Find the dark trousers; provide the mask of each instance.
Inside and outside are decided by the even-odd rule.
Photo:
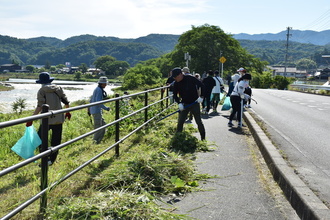
[[[63,125],[64,124],[57,124],[55,125],[49,125],[48,130],[51,130],[52,134],[51,135],[51,146],[56,146],[60,144],[61,144],[62,135]],[[49,160],[53,163],[54,163],[57,157],[58,153],[58,151],[55,151],[49,156]],[[38,132],[38,133],[41,138],[41,132],[42,126],[40,126]],[[39,151],[42,152],[41,145],[39,147]]]
[[[203,103],[203,106],[201,107],[205,108],[206,106],[206,112],[210,112],[209,111],[211,107],[211,94],[206,94],[208,95],[205,95]]]
[[[177,132],[182,132],[183,130],[183,126],[189,112],[192,114],[198,127],[199,132],[202,140],[206,139],[205,138],[205,129],[203,123],[201,119],[200,111],[200,107],[199,103],[197,103],[190,106],[179,113],[177,128]],[[189,104],[184,104],[187,105]]]
[[[241,98],[238,96],[236,96],[232,95],[231,97],[230,95],[230,99],[232,106],[232,111],[229,118],[230,121],[233,120],[234,117],[237,112],[237,118],[238,122],[241,122]]]

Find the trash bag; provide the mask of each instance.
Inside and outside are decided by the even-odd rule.
[[[40,138],[33,125],[26,127],[24,135],[23,135],[11,149],[12,150],[25,160],[34,156],[34,151],[42,142]]]
[[[228,95],[225,99],[221,110],[230,110],[232,106],[231,103],[230,98]]]

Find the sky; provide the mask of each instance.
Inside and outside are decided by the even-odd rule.
[[[23,39],[43,36],[48,37],[54,37],[64,40],[70,37],[86,34],[98,36],[109,36],[123,38],[136,38],[146,36],[150,34],[171,34],[180,35],[190,30],[192,26],[196,27],[206,24],[220,27],[225,33],[232,34],[244,33],[249,34],[278,33],[290,27],[294,30],[308,30],[321,31],[330,29],[330,0],[322,0],[307,1],[299,0],[178,0],[51,0],[0,0],[0,35],[4,35]]]

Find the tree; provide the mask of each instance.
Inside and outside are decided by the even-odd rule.
[[[27,70],[28,70],[28,71],[33,73],[35,69],[36,68],[32,65],[28,65],[24,68]]]
[[[235,72],[239,67],[252,68],[259,72],[263,70],[265,63],[260,62],[258,59],[247,53],[245,49],[241,47],[238,41],[234,39],[231,35],[225,34],[223,30],[216,26],[206,24],[198,27],[192,26],[192,30],[186,32],[181,35],[179,39],[179,42],[176,46],[175,50],[172,55],[173,63],[177,66],[185,66],[184,55],[187,51],[191,56],[191,61],[189,66],[191,71],[202,72],[212,69],[214,70],[219,68],[219,59],[222,55],[227,59],[224,65],[227,71],[231,72]]]
[[[299,60],[298,60],[296,64],[296,68],[299,70],[307,70],[307,72],[311,72],[309,71],[314,70],[318,67],[317,66],[316,62],[310,59],[304,58]]]
[[[96,59],[94,63],[95,67],[101,69],[106,72],[104,73],[107,75],[123,75],[129,67],[130,66],[128,62],[124,61],[117,61],[114,57],[107,55],[106,56],[102,56]]]
[[[86,73],[88,69],[87,65],[85,63],[81,63],[81,66],[80,64],[79,68],[79,70],[80,68],[82,73]]]
[[[146,66],[141,64],[137,64],[136,66],[128,70],[124,77],[122,86],[126,89],[135,89],[139,87],[139,86],[152,85],[156,84],[160,82],[162,76],[159,70],[156,66],[150,65]]]

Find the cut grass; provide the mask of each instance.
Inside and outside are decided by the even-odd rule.
[[[197,131],[190,125],[185,126],[186,132],[174,135],[175,131],[176,121],[169,118],[158,123],[152,123],[147,127],[120,144],[120,157],[116,158],[112,150],[92,163],[70,178],[59,184],[48,193],[48,203],[47,214],[50,219],[114,219],[118,218],[127,219],[186,219],[186,216],[174,214],[156,205],[157,197],[169,193],[184,193],[197,190],[198,180],[211,177],[196,173],[193,165],[194,151],[207,150],[206,142],[199,141],[191,133]],[[39,191],[40,177],[40,168],[34,163],[1,178],[0,196],[4,202],[0,206],[1,217]],[[103,144],[93,145],[91,138],[84,139],[60,150],[58,159],[54,165],[49,168],[49,184],[57,181],[84,162],[114,143],[113,129],[107,129]],[[92,130],[93,126],[84,110],[74,112],[71,121],[64,123],[63,142]],[[39,211],[39,205],[37,201],[12,219],[36,219]],[[131,119],[121,122],[121,126],[127,128],[121,130],[121,136],[131,131],[144,118],[139,114]],[[0,152],[1,159],[12,158],[5,164],[1,162],[2,169],[22,160],[9,150]],[[7,149],[16,142],[12,139],[13,135],[4,132],[3,140],[7,141]],[[9,131],[18,133],[17,139],[25,127],[21,125]],[[113,120],[113,114],[104,114],[106,121]],[[140,107],[141,101],[131,103],[135,107]],[[156,106],[148,112],[158,111]],[[189,146],[187,152],[183,146]]]

